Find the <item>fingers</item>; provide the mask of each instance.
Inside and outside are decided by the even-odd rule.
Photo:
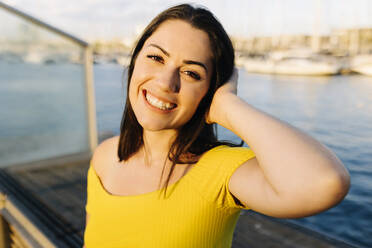
[[[210,120],[209,116],[210,112],[210,108],[209,108],[206,113],[205,116],[205,122],[208,124],[212,124],[214,123]]]

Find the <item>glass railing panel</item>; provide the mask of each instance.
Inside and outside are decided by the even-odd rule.
[[[47,159],[84,152],[90,150],[88,121],[86,83],[84,60],[85,48],[66,37],[11,13],[4,9],[0,8],[0,155],[0,167],[6,167],[11,165]]]

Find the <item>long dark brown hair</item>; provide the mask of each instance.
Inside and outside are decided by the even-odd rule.
[[[193,27],[203,31],[208,34],[211,46],[213,69],[210,85],[208,91],[200,103],[196,111],[190,120],[179,129],[178,134],[171,146],[168,153],[168,157],[172,163],[170,172],[167,179],[165,189],[165,194],[171,175],[176,164],[191,164],[197,162],[196,158],[208,150],[219,145],[238,146],[243,146],[243,141],[239,144],[235,144],[225,141],[219,141],[217,138],[217,131],[216,124],[207,124],[205,119],[215,91],[229,79],[233,72],[234,66],[234,51],[231,40],[220,23],[211,12],[204,8],[200,7],[194,7],[188,4],[182,4],[170,8],[162,12],[151,21],[151,22],[145,29],[138,41],[133,51],[128,70],[127,83],[127,92],[126,103],[121,122],[118,152],[119,162],[128,160],[133,155],[144,145],[143,138],[143,127],[138,123],[129,100],[129,86],[137,57],[143,46],[146,41],[162,23],[168,20],[182,20],[188,23]]]

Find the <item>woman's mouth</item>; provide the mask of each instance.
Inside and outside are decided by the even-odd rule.
[[[149,94],[147,90],[143,90],[144,95],[148,103],[152,106],[158,109],[168,111],[173,109],[178,106],[177,105],[173,103],[163,101],[159,99],[153,95]]]

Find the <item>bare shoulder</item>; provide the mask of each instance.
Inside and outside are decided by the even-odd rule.
[[[93,166],[98,175],[102,175],[104,174],[108,167],[107,165],[113,163],[117,161],[117,149],[119,140],[119,136],[114,136],[103,141],[96,147],[94,151],[91,159],[92,163]]]

